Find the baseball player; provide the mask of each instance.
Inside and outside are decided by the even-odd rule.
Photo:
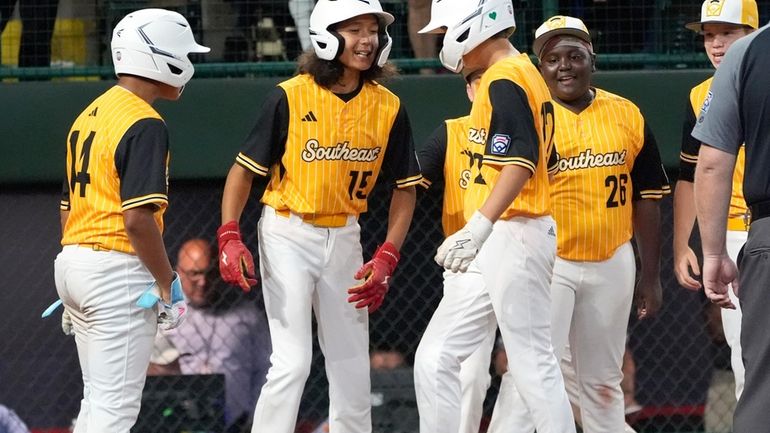
[[[167,181],[169,156],[168,135],[165,123],[151,105],[158,99],[177,100],[194,71],[187,54],[208,52],[209,48],[197,44],[185,18],[178,13],[159,9],[145,9],[128,14],[115,26],[111,43],[113,61],[118,83],[93,101],[75,120],[67,138],[66,175],[61,203],[62,249],[55,261],[55,280],[58,293],[72,322],[84,384],[83,399],[74,432],[111,432],[128,433],[136,420],[157,325],[170,330],[179,324],[186,310],[178,275],[173,272],[162,240],[163,214],[167,206]]]
[[[709,103],[709,90],[713,77],[692,88],[685,112],[680,159],[680,173],[674,193],[674,271],[679,284],[690,290],[699,290],[702,284],[695,278],[701,274],[696,256],[688,244],[696,217],[694,198],[694,178],[701,142],[690,135],[703,106]],[[686,28],[703,34],[705,50],[713,66],[717,69],[723,57],[732,43],[758,28],[758,9],[755,0],[725,0],[718,2],[707,0],[703,2],[700,21],[687,24]],[[743,192],[743,183],[745,159],[745,151],[742,145],[737,154],[726,234],[728,254],[734,261],[747,239],[749,215]],[[729,294],[735,309],[721,309],[722,324],[726,340],[731,349],[731,365],[735,380],[736,398],[740,397],[744,383],[744,367],[741,354],[740,333],[742,312],[732,289]]]
[[[557,253],[551,286],[551,329],[555,354],[561,359],[567,388],[585,433],[615,433],[632,430],[625,425],[624,398],[620,385],[628,319],[634,295],[636,266],[631,238],[635,236],[641,261],[637,291],[637,315],[641,319],[654,315],[661,305],[660,262],[660,224],[659,201],[669,190],[656,142],[639,109],[630,101],[590,85],[595,59],[590,34],[581,19],[565,16],[554,16],[537,28],[533,49],[539,60],[539,68],[554,100],[556,125],[554,140],[558,145],[559,159],[551,190],[553,215],[558,228]],[[534,432],[534,425],[527,418],[526,404],[505,389],[502,397],[513,395],[509,403],[503,397],[498,402],[491,428],[493,432]],[[504,387],[512,386],[514,381],[504,378]]]
[[[460,230],[466,223],[463,211],[464,193],[470,182],[471,166],[476,163],[467,145],[470,115],[446,121],[431,135],[417,153],[423,175],[423,185],[428,187],[433,183],[444,181],[442,224],[446,237]],[[478,273],[454,273],[447,270],[444,274],[444,290],[442,299],[422,337],[415,356],[415,374],[429,374],[429,366],[435,362],[434,356],[440,353],[440,349],[434,345],[446,331],[446,325],[462,314],[463,310],[473,303],[479,289],[484,287],[484,281]],[[459,379],[453,386],[459,386],[462,391],[461,415],[459,433],[478,433],[481,419],[483,402],[491,380],[489,369],[497,324],[493,317],[488,317],[488,336],[477,350],[461,363]],[[463,74],[466,79],[466,90],[471,103],[484,70],[469,71],[464,69]],[[419,377],[418,382],[431,380],[431,377]]]
[[[433,0],[430,22],[421,32],[444,32],[440,61],[450,71],[485,69],[471,108],[468,148],[474,159],[462,209],[467,223],[444,241],[437,251],[436,261],[448,270],[479,275],[484,281],[483,287],[467,287],[475,292],[471,303],[450,322],[442,324],[443,332],[431,336],[436,353],[415,372],[421,433],[456,432],[459,427],[461,397],[458,376],[461,362],[473,353],[489,335],[489,321],[496,316],[513,372],[513,379],[533,413],[539,433],[574,432],[575,428],[561,373],[551,345],[549,286],[555,253],[555,226],[550,214],[550,199],[546,161],[552,152],[553,106],[544,81],[526,54],[519,53],[507,39],[516,27],[511,0],[484,0],[477,2],[462,0]]]
[[[310,32],[314,50],[304,54],[300,61],[300,74],[282,83],[267,97],[254,129],[245,142],[227,178],[222,203],[222,226],[218,231],[222,279],[248,289],[254,278],[252,257],[241,241],[238,221],[250,193],[254,177],[267,186],[261,200],[264,205],[258,228],[260,263],[264,298],[273,346],[270,368],[256,408],[252,433],[293,433],[301,396],[311,366],[312,342],[311,314],[315,313],[320,346],[325,356],[330,401],[329,416],[331,433],[366,433],[371,431],[368,314],[381,306],[415,207],[415,187],[421,180],[407,114],[397,97],[373,80],[387,73],[386,61],[392,42],[386,30],[395,18],[382,10],[378,0],[319,0],[310,18]],[[393,184],[386,240],[363,267],[358,216],[367,210],[367,199],[381,171]]]

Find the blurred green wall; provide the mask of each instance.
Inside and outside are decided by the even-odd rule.
[[[235,79],[200,79],[191,81],[179,103],[159,102],[156,106],[170,127],[172,156],[171,177],[175,179],[220,178],[225,176],[241,143],[251,129],[264,96],[279,80],[272,78],[239,78]],[[65,139],[72,121],[89,102],[113,83],[108,81],[95,82],[25,82],[0,84],[0,98],[3,114],[0,118],[0,135],[2,143],[3,162],[0,166],[0,183],[26,183],[59,182],[64,173]],[[639,105],[656,135],[665,165],[671,169],[677,166],[683,113],[689,89],[710,75],[710,70],[687,71],[640,71],[595,73],[594,80],[597,86],[626,97]],[[431,76],[407,76],[392,81],[386,85],[400,96],[409,113],[417,147],[444,119],[464,115],[469,108],[462,80],[453,74],[440,74]]]

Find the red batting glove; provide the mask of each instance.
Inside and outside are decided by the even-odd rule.
[[[257,280],[255,274],[253,257],[242,241],[237,221],[230,221],[220,227],[217,231],[217,235],[219,251],[219,265],[220,273],[224,281],[231,284],[240,286],[245,292],[249,292],[252,286],[257,285]]]
[[[388,281],[393,273],[401,255],[391,242],[386,242],[379,247],[370,261],[366,263],[358,270],[354,276],[355,279],[365,279],[363,283],[353,287],[348,290],[349,295],[348,302],[355,303],[355,309],[368,308],[369,313],[376,311],[381,305],[388,290]]]

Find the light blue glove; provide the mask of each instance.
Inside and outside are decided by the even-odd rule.
[[[153,282],[142,294],[136,303],[136,305],[142,308],[149,309],[154,308],[157,304],[158,324],[161,329],[168,330],[176,328],[184,321],[187,311],[186,301],[183,293],[181,281],[178,274],[174,271],[174,278],[171,285],[171,304],[165,302],[161,299],[160,292],[157,282]]]
[[[61,324],[62,330],[64,334],[70,336],[75,335],[70,314],[65,308],[62,314]],[[63,305],[63,301],[59,299],[46,308],[40,317],[45,318],[50,316],[59,306]]]

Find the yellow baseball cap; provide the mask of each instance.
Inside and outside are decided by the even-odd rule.
[[[686,28],[698,32],[702,31],[702,25],[707,23],[730,24],[749,27],[754,29],[758,29],[758,8],[755,0],[705,0],[702,5],[700,21],[692,22],[685,25]]]
[[[564,35],[574,36],[585,42],[590,46],[592,52],[592,43],[590,33],[581,19],[573,17],[557,15],[546,20],[535,32],[535,39],[532,46],[534,54],[540,58],[541,52],[549,40],[555,36]]]

